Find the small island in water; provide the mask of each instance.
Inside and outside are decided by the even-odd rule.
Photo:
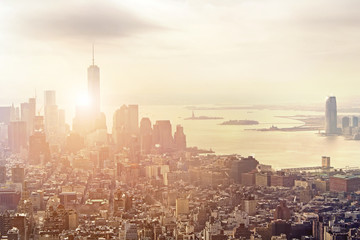
[[[192,112],[192,116],[188,118],[185,118],[185,120],[210,120],[223,119],[223,117],[217,117],[201,116],[195,116],[194,111]]]
[[[226,121],[220,124],[221,125],[258,125],[259,123],[258,121],[252,120],[228,120],[230,121]]]

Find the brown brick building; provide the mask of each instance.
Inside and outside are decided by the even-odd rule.
[[[271,186],[277,186],[288,187],[292,187],[294,186],[294,182],[296,178],[296,176],[290,175],[284,176],[286,175],[272,175],[271,178]]]
[[[331,177],[330,178],[330,191],[339,192],[352,192],[356,191],[360,189],[360,177],[352,175],[335,175]]]

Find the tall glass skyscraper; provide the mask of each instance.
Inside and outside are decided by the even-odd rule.
[[[56,138],[58,133],[58,122],[59,118],[58,113],[58,107],[56,104],[56,92],[52,90],[48,90],[44,92],[44,111],[45,129],[46,135],[49,141],[51,142],[55,141]]]
[[[93,51],[93,59],[92,63],[93,64],[88,67],[88,94],[90,101],[90,105],[92,110],[96,117],[100,112],[100,71],[98,66],[94,64],[94,49]]]
[[[325,130],[326,134],[337,134],[337,110],[336,97],[332,96],[330,97],[328,97],[326,101],[325,118]]]

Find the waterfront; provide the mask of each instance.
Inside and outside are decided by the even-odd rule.
[[[283,116],[294,116],[298,115],[315,116],[324,116],[324,112],[316,111],[285,110],[253,109],[240,109],[194,110],[196,116],[222,117],[225,119],[205,120],[185,120],[185,118],[191,117],[192,111],[190,105],[139,105],[139,121],[144,117],[149,117],[153,125],[156,120],[171,120],[173,132],[177,124],[183,125],[187,140],[188,146],[196,146],[203,149],[212,149],[217,154],[232,154],[236,153],[244,156],[253,155],[263,163],[272,165],[276,169],[296,167],[319,166],[321,163],[321,156],[331,156],[331,165],[337,168],[354,167],[360,167],[360,141],[347,140],[342,136],[331,136],[325,137],[318,134],[318,131],[293,131],[289,132],[277,131],[248,131],[245,129],[258,129],[269,128],[273,125],[282,128],[289,128],[303,125],[304,123],[298,120],[286,118]],[[108,132],[111,134],[114,111],[122,105],[104,108],[107,120]],[[257,125],[218,125],[227,120],[254,120],[260,123]],[[357,115],[357,113],[341,113],[338,115]],[[213,107],[213,105],[201,105],[195,107]],[[69,123],[73,119],[68,119]]]
[[[267,128],[273,125],[283,128],[304,125],[301,121],[277,117],[277,116],[312,115],[323,115],[322,112],[299,111],[261,110],[255,109],[221,110],[201,110],[195,111],[195,115],[200,115],[218,117],[224,117],[224,120],[184,120],[184,118],[191,116],[192,112],[185,106],[145,106],[139,106],[139,117],[149,117],[153,124],[156,120],[165,119],[170,119],[174,129],[177,123],[183,125],[187,138],[188,146],[195,146],[206,149],[212,148],[218,154],[229,154],[236,153],[244,156],[253,155],[263,163],[272,165],[275,168],[314,166],[320,166],[321,155],[330,156],[332,165],[337,168],[352,167],[359,166],[360,152],[360,141],[353,141],[347,140],[342,136],[334,136],[328,137],[320,136],[317,131],[285,132],[270,131],[266,132],[250,131],[244,129],[257,128]],[[259,125],[254,126],[240,125],[218,125],[225,120],[238,120],[241,119],[254,120],[259,121]]]

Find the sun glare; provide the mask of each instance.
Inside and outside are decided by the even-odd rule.
[[[78,106],[88,106],[90,105],[90,101],[91,101],[89,96],[87,95],[89,94],[83,94],[85,93],[81,94],[78,96],[77,103]]]

